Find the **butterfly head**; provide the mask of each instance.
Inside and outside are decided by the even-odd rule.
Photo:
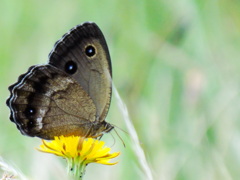
[[[114,127],[115,126],[113,126],[109,123],[105,122],[107,121],[102,121],[101,123],[97,122],[96,123],[92,123],[91,128],[90,126],[89,130],[85,136],[87,137],[91,137],[95,138],[101,136],[105,133],[107,133],[111,131]]]

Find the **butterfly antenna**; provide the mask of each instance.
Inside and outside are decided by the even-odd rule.
[[[112,126],[116,127],[117,128],[122,131],[128,135],[129,135],[129,133],[121,128],[117,126],[112,124]]]
[[[117,135],[122,142],[124,147],[126,147],[126,146],[123,140],[114,127],[114,130]],[[124,130],[123,132],[125,132]],[[120,129],[120,128],[119,127],[119,129]],[[121,130],[122,130],[122,129],[121,128]],[[126,131],[126,133],[127,133],[127,132]]]

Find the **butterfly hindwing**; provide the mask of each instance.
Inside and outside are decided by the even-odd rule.
[[[13,119],[20,129],[23,134],[34,136],[37,134],[41,137],[46,139],[53,138],[54,135],[68,134],[83,135],[85,134],[85,125],[94,121],[95,120],[96,108],[91,99],[88,95],[74,79],[51,65],[44,65],[40,66],[35,66],[19,80],[17,85],[12,88],[12,93],[14,96],[9,100],[12,111],[11,111]]]

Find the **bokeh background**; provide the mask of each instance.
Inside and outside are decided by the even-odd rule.
[[[65,161],[60,158],[38,152],[34,148],[40,144],[40,139],[22,136],[15,126],[9,119],[9,110],[5,104],[5,100],[9,95],[7,88],[16,81],[19,75],[26,72],[30,65],[47,63],[49,53],[57,40],[72,27],[85,21],[95,21],[102,30],[108,43],[112,60],[114,84],[128,108],[129,115],[135,127],[154,178],[164,180],[204,180],[208,179],[225,180],[238,179],[240,175],[240,33],[240,1],[234,0],[183,0],[179,1],[169,0],[67,0],[10,0],[0,0],[0,7],[0,156],[10,164],[19,169],[31,180],[51,180],[66,179]],[[127,180],[140,179],[147,179],[142,169],[135,149],[132,144],[130,135],[116,128],[126,145],[125,149],[121,141],[114,132],[103,137],[107,145],[112,147],[114,151],[120,151],[119,164],[110,167],[101,165],[91,164],[87,167],[85,179],[123,179]],[[122,116],[117,106],[117,100],[113,97],[111,106],[107,121],[128,132]]]

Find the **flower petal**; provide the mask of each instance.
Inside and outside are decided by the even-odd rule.
[[[110,159],[117,157],[120,153],[121,152],[109,153],[112,149],[104,146],[105,142],[101,141],[91,138],[87,138],[76,136],[71,136],[67,137],[61,136],[59,137],[55,137],[53,141],[48,141],[42,140],[42,144],[38,150],[42,152],[56,154],[54,155],[60,156],[67,159],[69,163],[70,162],[81,164],[98,163],[100,164],[111,165],[118,163],[119,162],[109,163]]]

